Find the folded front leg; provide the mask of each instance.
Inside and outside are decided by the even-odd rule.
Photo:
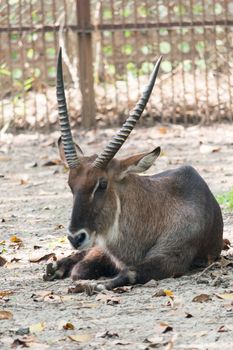
[[[72,271],[73,267],[84,258],[87,253],[87,251],[80,251],[82,252],[77,252],[62,259],[52,263],[49,263],[46,267],[46,272],[42,278],[46,281],[52,281],[56,279],[63,279],[70,276]]]
[[[81,279],[97,279],[101,277],[112,277],[118,274],[121,268],[121,263],[106,251],[101,248],[97,246],[90,249],[85,256],[83,260],[78,263],[74,266],[72,271],[71,276],[74,281]]]
[[[101,282],[101,285],[107,289],[111,289],[125,285],[142,284],[146,283],[152,279],[159,280],[171,277],[177,277],[182,275],[189,270],[194,254],[193,250],[189,248],[189,254],[187,254],[188,250],[186,250],[186,254],[184,254],[180,251],[173,252],[167,251],[156,255],[156,249],[152,249],[141,262],[135,266],[127,267],[126,266],[119,270],[118,274],[114,278]]]

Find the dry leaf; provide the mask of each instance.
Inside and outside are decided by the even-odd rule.
[[[55,253],[49,253],[45,254],[40,252],[40,253],[32,255],[34,256],[29,257],[29,262],[36,263],[38,263],[42,261],[46,261],[50,259],[51,258],[53,258],[54,262],[56,260],[56,256]]]
[[[67,337],[73,341],[78,342],[83,342],[81,343],[88,342],[94,337],[90,334],[86,333],[86,334],[85,333],[81,334],[75,335],[70,335]]]
[[[46,344],[40,343],[38,343],[35,337],[30,335],[25,335],[21,337],[19,337],[16,339],[14,341],[11,346],[11,348],[31,348],[34,350],[44,350],[50,348],[50,346]]]
[[[224,293],[220,294],[216,293],[214,294],[219,298],[224,300],[228,300],[230,301],[232,300],[233,302],[233,293]]]
[[[167,296],[173,298],[174,296],[173,292],[170,290],[164,289],[162,289],[156,292],[156,293],[152,295],[152,297],[156,297]]]
[[[157,332],[160,333],[166,333],[170,331],[173,331],[173,327],[168,324],[165,322],[161,322],[160,324],[156,325],[155,329],[157,334]]]
[[[67,323],[63,325],[63,329],[68,330],[73,330],[75,328],[73,324],[69,322],[67,322]]]
[[[60,159],[55,159],[53,160],[49,160],[42,165],[44,166],[52,166],[61,165],[62,163]]]
[[[57,230],[65,228],[63,227],[65,226],[61,224],[57,224],[59,225],[56,225],[54,229]]]
[[[23,243],[22,239],[18,237],[15,235],[14,235],[10,237],[10,241],[13,243],[22,244]]]
[[[231,330],[224,325],[223,325],[221,326],[220,326],[217,332],[222,333],[223,332],[227,332]]]
[[[185,318],[192,318],[193,316],[193,315],[187,312],[185,312]]]
[[[159,129],[159,133],[162,134],[166,134],[167,133],[167,129],[164,127],[160,127]]]
[[[35,342],[35,337],[30,335],[25,335],[23,336],[18,338],[14,340],[14,341],[11,346],[13,348],[15,348],[19,346],[24,347],[29,347],[29,343],[31,343]]]
[[[131,291],[133,288],[133,286],[120,286],[122,287],[117,287],[112,290],[114,291],[112,292],[121,294],[123,293]]]
[[[29,328],[31,333],[35,333],[43,331],[45,329],[46,323],[44,322],[39,322],[39,323],[31,325]]]
[[[94,308],[99,308],[100,306],[100,304],[99,303],[87,302],[79,302],[81,303],[76,303],[75,306],[75,308],[79,309],[82,308],[89,308],[87,309],[91,308],[89,309]],[[68,297],[72,298],[72,296],[64,296],[63,295],[62,300],[71,300],[66,298],[68,298]]]
[[[22,259],[20,258],[15,257],[10,260],[11,263],[20,261]]]
[[[223,248],[221,249],[225,250],[229,250],[231,245],[230,241],[227,239],[223,239]]]
[[[153,344],[154,345],[162,345],[164,342],[163,337],[154,335],[147,337],[144,341],[144,342]]]
[[[105,294],[104,293],[100,293],[96,296],[96,300],[99,301],[101,301],[109,305],[113,305],[121,303],[120,302],[120,297],[114,295],[109,293]]]
[[[31,297],[35,302],[59,302],[59,303],[63,302],[62,297],[53,293],[53,291],[44,290],[40,290],[35,293],[32,294]]]
[[[78,283],[73,287],[68,288],[68,293],[74,294],[72,293],[78,293],[87,292],[87,286],[85,284],[81,283]]]
[[[200,147],[200,153],[205,154],[215,153],[220,151],[221,149],[222,148],[218,147],[215,146],[202,144]]]
[[[0,291],[0,298],[2,298],[6,296],[12,295],[14,293],[11,291]]]
[[[106,331],[105,332],[101,332],[96,334],[96,338],[114,338],[119,337],[118,333],[114,332]]]
[[[1,256],[0,257],[0,266],[4,266],[7,262],[7,260]]]
[[[29,181],[28,177],[24,177],[20,179],[20,185],[26,185],[30,182]]]
[[[195,297],[194,297],[192,301],[194,302],[198,302],[201,303],[206,302],[212,299],[211,298],[209,295],[205,294],[201,294],[199,295]]]
[[[9,311],[0,311],[0,320],[9,320],[13,318],[13,314]]]
[[[172,291],[170,290],[164,289],[164,291],[165,295],[172,298],[173,296],[174,298],[174,295]]]

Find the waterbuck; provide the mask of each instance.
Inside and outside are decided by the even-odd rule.
[[[69,165],[69,185],[73,194],[73,208],[68,237],[71,244],[78,252],[57,262],[55,266],[49,264],[44,279],[49,280],[71,276],[74,281],[81,279],[97,279],[104,276],[109,278],[100,282],[102,286],[109,289],[128,284],[145,283],[151,279],[163,279],[169,277],[182,275],[195,266],[205,265],[219,257],[223,243],[223,222],[220,208],[208,186],[195,169],[190,166],[184,166],[150,176],[137,175],[149,169],[160,153],[159,147],[147,153],[138,154],[121,160],[114,158],[116,154],[127,138],[143,112],[152,90],[158,73],[161,57],[157,61],[149,82],[136,106],[118,133],[105,148],[101,154],[88,157],[84,156],[79,146],[75,146],[72,137],[69,123],[64,90],[62,70],[62,59],[60,50],[58,59],[57,74],[57,95],[61,134],[59,142],[59,147],[62,160]]]

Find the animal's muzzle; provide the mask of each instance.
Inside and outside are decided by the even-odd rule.
[[[89,240],[89,236],[87,232],[84,230],[80,230],[80,231],[76,233],[73,235],[68,235],[68,239],[73,247],[76,249],[77,249],[83,246],[85,242],[85,241]]]

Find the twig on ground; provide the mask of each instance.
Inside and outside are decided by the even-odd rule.
[[[207,266],[196,278],[197,280],[205,274],[214,267],[221,267],[221,266],[220,262],[213,262],[213,263]]]

